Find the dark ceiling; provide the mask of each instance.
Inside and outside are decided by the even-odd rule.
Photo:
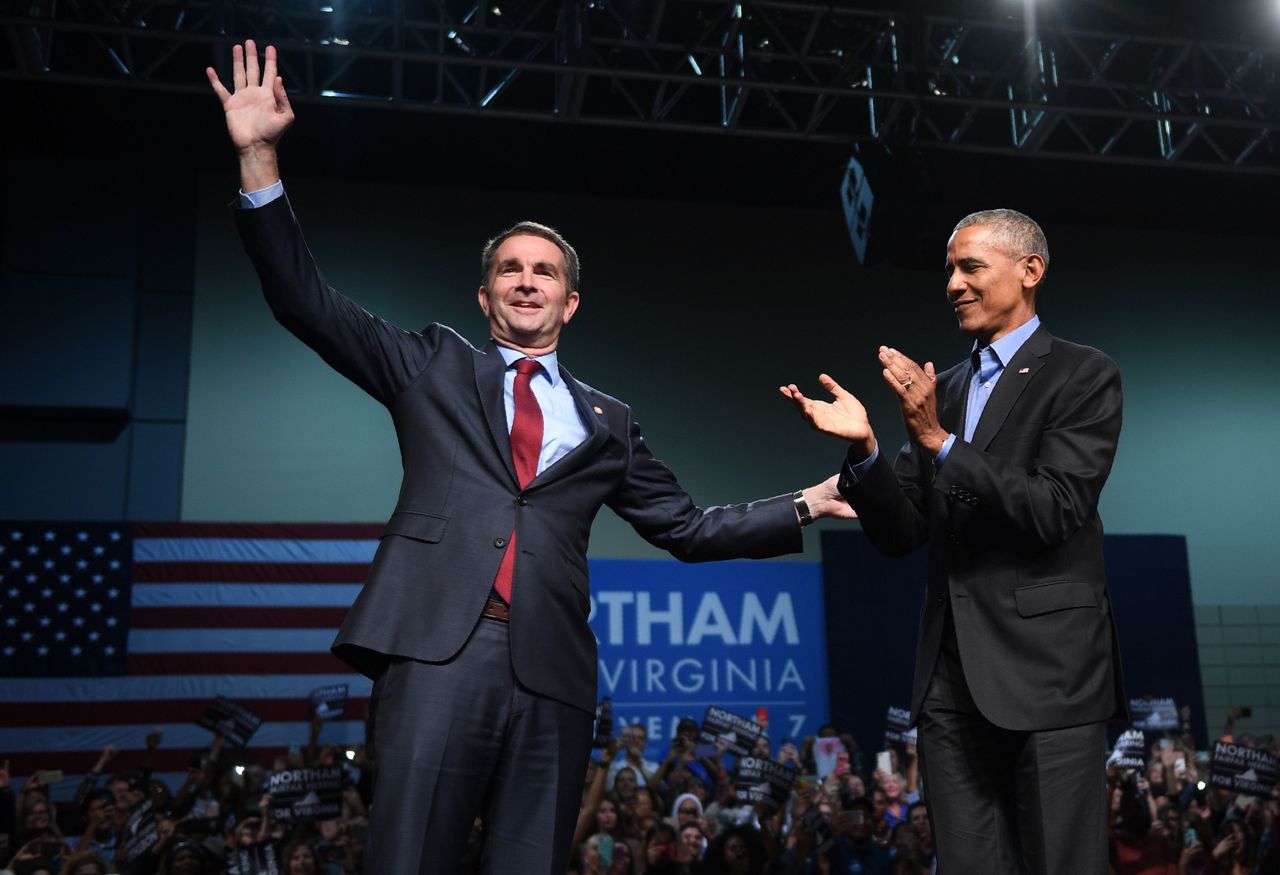
[[[852,147],[845,145],[495,119],[333,105],[327,102],[296,105],[299,121],[282,148],[283,174],[700,201],[838,209],[838,187]],[[1280,232],[1274,215],[1280,177],[1029,158],[912,151],[890,154],[862,150],[876,196],[899,215],[954,215],[993,205],[1023,206],[1045,221],[1273,234]],[[4,155],[11,160],[131,163],[173,171],[233,171],[235,160],[226,142],[219,109],[212,94],[183,95],[118,88],[87,87],[6,81]],[[1230,31],[1275,6],[1277,0],[1037,0],[1041,14],[1068,16],[1078,26],[1205,32],[1207,23]],[[1002,9],[1020,13],[1024,0],[915,0],[874,5],[990,16]],[[202,84],[202,71],[192,70],[193,86]],[[1280,11],[1270,21],[1280,34]]]

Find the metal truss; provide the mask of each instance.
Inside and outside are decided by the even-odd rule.
[[[1279,175],[1280,48],[1084,30],[1014,19],[977,21],[850,9],[792,0],[456,0],[314,0],[258,4],[221,0],[3,0],[0,4],[0,77],[204,93],[203,67],[227,70],[231,43],[249,37],[278,46],[285,85],[298,100],[331,101],[400,109],[780,138],[794,138]]]

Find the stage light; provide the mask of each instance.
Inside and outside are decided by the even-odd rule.
[[[874,199],[866,173],[856,157],[851,157],[841,186],[841,198],[847,225],[856,254],[860,263],[866,264],[868,243],[870,236],[870,221]]]
[[[243,776],[245,769],[244,765],[234,765],[234,771],[238,776]]]
[[[1202,791],[1206,789],[1206,783],[1203,781],[1199,781],[1197,784],[1197,790]]]
[[[355,749],[348,749],[344,752],[346,757],[349,761],[353,761],[355,758]]]

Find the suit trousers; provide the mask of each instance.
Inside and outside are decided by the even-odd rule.
[[[508,623],[482,618],[459,654],[443,664],[395,658],[375,684],[370,701],[370,735],[377,770],[364,869],[382,875],[424,875],[459,871],[476,817],[482,817],[486,830],[480,870],[485,873],[541,873],[561,875],[566,871],[592,741],[593,717],[582,710],[533,693],[518,684],[512,671]]]
[[[1105,722],[1045,731],[1012,731],[993,725],[980,713],[969,693],[949,617],[944,643],[918,718],[920,763],[935,839],[940,875],[1104,875],[1108,870]]]

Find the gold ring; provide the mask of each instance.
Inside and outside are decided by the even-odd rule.
[[[910,388],[914,381],[912,377],[908,377],[908,379],[900,383],[904,389]]]

